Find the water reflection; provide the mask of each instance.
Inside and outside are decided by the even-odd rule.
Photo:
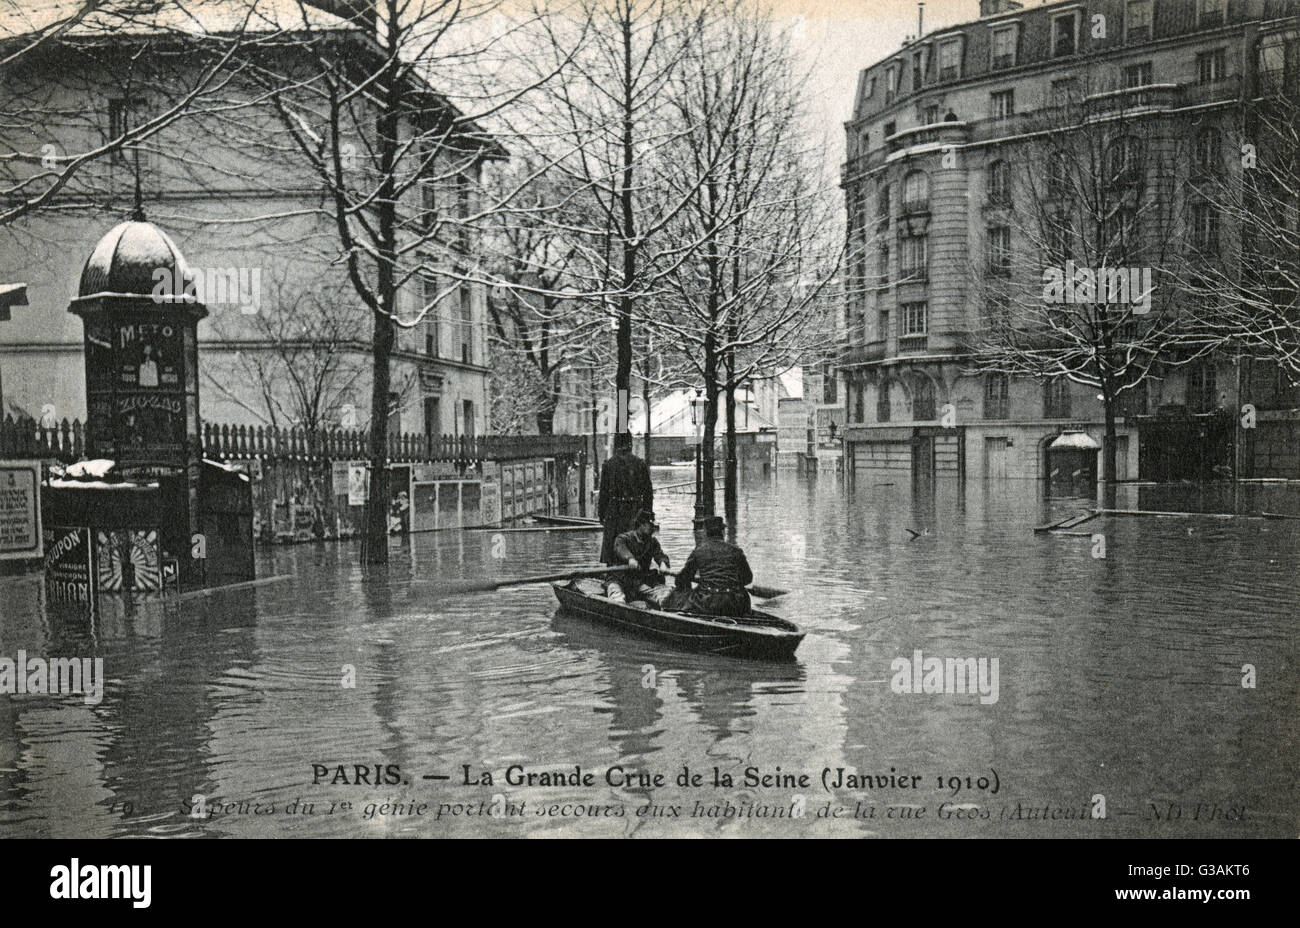
[[[96,617],[44,602],[41,584],[30,577],[1,579],[0,655],[101,656],[110,679],[101,705],[74,697],[0,696],[0,833],[28,835],[216,835],[727,834],[1294,835],[1296,828],[1297,581],[1300,520],[1103,516],[1079,526],[1080,536],[1033,534],[1031,527],[1095,506],[1085,499],[1045,500],[1038,484],[935,481],[918,494],[904,478],[845,488],[832,476],[809,480],[783,475],[742,491],[735,520],[759,580],[792,589],[772,610],[807,627],[796,664],[778,665],[682,653],[558,611],[549,588],[527,587],[445,598],[412,581],[530,574],[592,562],[598,535],[439,532],[396,541],[389,568],[360,570],[350,545],[301,546],[264,552],[260,575],[294,574],[292,582],[174,604],[112,602]],[[890,661],[918,650],[929,656],[1000,658],[1000,695],[992,706],[964,696],[897,694],[890,689]],[[1300,495],[1293,486],[1157,487],[1121,486],[1117,508],[1300,514]],[[512,763],[538,769],[621,767],[665,776],[667,783],[523,791],[499,778]],[[361,815],[366,803],[489,801],[493,795],[529,803],[526,817]],[[798,797],[862,812],[839,820],[691,816],[724,803],[788,806]],[[922,775],[921,791],[820,788],[821,768]],[[679,565],[690,550],[690,496],[664,493],[657,502],[665,548]],[[1246,809],[1245,817],[1153,822],[1152,807],[1202,802]],[[646,816],[560,818],[536,814],[535,807],[566,802],[647,811]],[[806,790],[744,786],[746,770],[774,771],[810,774]],[[997,775],[998,796],[938,789],[939,778]],[[956,821],[937,817],[943,799],[974,803],[991,818]],[[1103,824],[1075,815],[1098,793],[1111,812]],[[498,778],[491,788],[461,786],[463,767]],[[206,820],[186,815],[195,795],[223,810]],[[700,787],[677,786],[683,767],[705,779]],[[1093,533],[1107,535],[1107,557],[1092,556]],[[1256,667],[1257,688],[1240,686],[1246,664]],[[374,774],[392,765],[401,770],[401,783]],[[355,805],[348,815],[323,811],[342,801]],[[713,788],[713,777],[732,776],[734,789]],[[255,815],[252,803],[275,807],[275,815]]]

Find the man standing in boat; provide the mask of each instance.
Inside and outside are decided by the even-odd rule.
[[[614,454],[603,465],[600,478],[597,514],[604,528],[600,561],[608,566],[618,563],[615,559],[614,542],[617,536],[634,528],[637,515],[641,510],[653,510],[653,492],[647,463],[632,453],[632,438],[629,432],[621,432],[615,435]]]
[[[636,516],[634,529],[617,535],[614,544],[616,564],[627,565],[632,569],[611,575],[606,582],[605,591],[607,597],[616,602],[631,602],[642,599],[653,607],[661,606],[671,593],[661,573],[670,568],[670,562],[654,533],[659,529],[652,510],[641,510]]]
[[[750,612],[750,597],[745,587],[753,580],[752,570],[742,549],[725,541],[725,522],[720,516],[707,516],[694,520],[696,547],[677,576],[676,588],[666,607],[674,611],[727,616],[744,616]],[[691,581],[698,581],[692,590]]]

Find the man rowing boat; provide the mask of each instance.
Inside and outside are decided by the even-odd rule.
[[[744,616],[750,612],[750,600],[746,585],[753,581],[753,573],[742,549],[725,541],[725,521],[717,515],[695,519],[696,547],[676,579],[676,588],[664,608],[673,611],[726,616]],[[691,582],[699,580],[692,590]]]
[[[612,601],[621,603],[642,600],[655,607],[661,606],[671,593],[661,572],[669,569],[671,563],[654,534],[658,529],[653,510],[641,510],[636,517],[633,530],[617,535],[614,544],[616,563],[630,566],[630,570],[613,574],[606,580],[605,593]]]

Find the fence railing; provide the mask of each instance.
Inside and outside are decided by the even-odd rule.
[[[365,460],[369,458],[369,432],[363,429],[333,429],[319,430],[205,423],[202,430],[202,450],[205,457],[220,460],[281,460],[318,461]],[[486,460],[498,461],[580,454],[584,448],[583,437],[563,435],[537,436],[464,436],[406,433],[389,435],[388,459],[394,463],[422,463],[437,462],[474,463]],[[35,420],[6,417],[0,424],[0,458],[39,458],[71,463],[85,457],[86,440],[85,427],[78,419],[44,426]]]

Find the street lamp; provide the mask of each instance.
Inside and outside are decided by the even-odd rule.
[[[695,516],[697,520],[707,514],[703,511],[702,496],[702,442],[704,413],[707,402],[702,396],[702,391],[695,387],[694,396],[690,403],[692,424],[694,428],[694,438],[696,447],[695,456]]]

